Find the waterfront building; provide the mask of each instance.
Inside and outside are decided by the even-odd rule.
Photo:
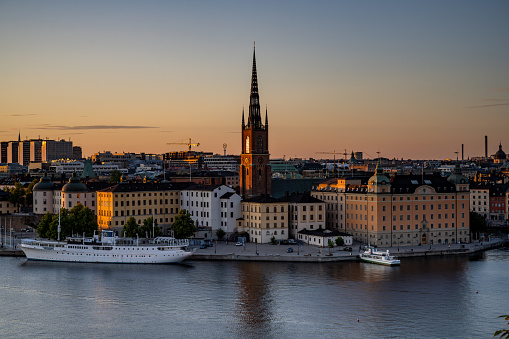
[[[312,231],[320,229],[325,229],[325,207],[326,203],[321,200],[311,196],[309,192],[307,192],[300,194],[292,194],[279,200],[286,201],[288,205],[289,236],[294,239],[298,239],[298,233],[304,230],[308,230]]]
[[[277,241],[288,239],[288,202],[273,198],[267,195],[264,195],[242,200],[242,216],[238,221],[238,233],[248,233],[251,242],[260,243],[270,243],[272,238]]]
[[[268,119],[267,108],[265,114],[265,124],[262,124],[260,109],[257,75],[256,65],[255,50],[253,50],[253,59],[251,89],[249,109],[247,123],[245,123],[243,109],[242,116],[242,145],[241,162],[239,171],[241,196],[245,199],[252,198],[258,196],[271,194],[271,173],[270,158],[268,140]]]
[[[335,240],[340,236],[344,241],[344,246],[351,246],[353,243],[353,239],[352,235],[338,231],[338,230],[319,229],[317,230],[303,230],[298,232],[298,240],[308,244],[323,247],[328,247],[329,240],[333,242],[334,246],[336,246]]]
[[[339,230],[345,232],[346,230],[346,217],[345,212],[346,208],[345,204],[346,198],[346,188],[350,185],[361,185],[362,177],[344,177],[340,178],[335,178],[326,180],[315,186],[311,192],[311,195],[325,203],[325,210],[326,228],[332,230]]]
[[[439,175],[402,175],[394,174],[389,180],[378,165],[375,174],[369,180],[367,185],[351,185],[346,188],[346,232],[352,234],[355,240],[376,246],[396,246],[419,245],[434,243],[445,244],[460,242],[470,242],[469,223],[469,199],[470,195],[468,179],[462,175],[458,164],[453,175],[446,179]]]
[[[130,217],[134,217],[140,226],[145,219],[153,216],[166,235],[180,209],[180,191],[189,184],[169,183],[129,183],[123,182],[97,191],[97,209],[98,225],[100,229],[111,229],[119,232]]]
[[[307,191],[306,193],[288,195],[278,199],[265,195],[251,198],[242,201],[242,216],[238,221],[238,229],[239,233],[245,232],[249,234],[250,241],[257,243],[270,243],[273,237],[275,241],[285,240],[289,238],[297,239],[297,232],[304,230],[314,230],[323,229],[325,225],[325,219],[324,214],[325,206],[324,202],[311,196]]]
[[[210,227],[213,233],[221,227],[228,235],[236,231],[236,220],[240,218],[241,198],[232,188],[224,185],[193,185],[181,190],[180,209],[185,209],[191,214],[191,218],[195,221],[197,227]]]

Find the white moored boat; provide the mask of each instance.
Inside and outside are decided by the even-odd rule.
[[[193,252],[186,250],[189,243],[187,239],[180,240],[168,237],[163,237],[155,238],[152,243],[145,243],[141,242],[137,239],[120,239],[114,235],[113,231],[103,231],[100,241],[98,237],[90,238],[70,238],[65,241],[39,240],[37,239],[24,239],[19,246],[29,260],[57,261],[70,262],[93,263],[114,263],[137,264],[155,264],[178,263],[191,256]]]
[[[390,254],[388,250],[384,252],[380,251],[377,251],[369,246],[364,252],[359,255],[360,259],[363,261],[371,263],[379,264],[383,265],[392,266],[400,265],[400,260]]]

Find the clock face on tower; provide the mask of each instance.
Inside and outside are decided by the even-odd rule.
[[[246,165],[249,163],[249,159],[248,158],[244,158],[244,161]]]
[[[260,164],[263,164],[263,159],[264,158],[260,157],[259,156],[258,161]]]

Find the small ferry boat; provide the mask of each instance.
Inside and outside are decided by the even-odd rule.
[[[361,260],[366,262],[384,265],[391,266],[395,266],[400,265],[400,260],[390,254],[388,249],[386,252],[378,251],[371,247],[367,247],[364,252],[359,255]]]
[[[23,239],[19,246],[29,260],[57,261],[68,262],[93,263],[150,264],[157,264],[178,263],[191,256],[194,252],[188,250],[189,241],[186,239],[177,239],[170,237],[160,237],[153,239],[150,243],[146,240],[127,238],[119,238],[114,235],[113,231],[103,231],[100,240],[98,236],[91,238],[69,238],[65,241],[59,241],[32,239]]]

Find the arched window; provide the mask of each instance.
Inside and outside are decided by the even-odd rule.
[[[245,148],[245,153],[250,153],[249,150],[250,149],[249,146],[250,139],[249,141],[249,136],[246,137]]]

